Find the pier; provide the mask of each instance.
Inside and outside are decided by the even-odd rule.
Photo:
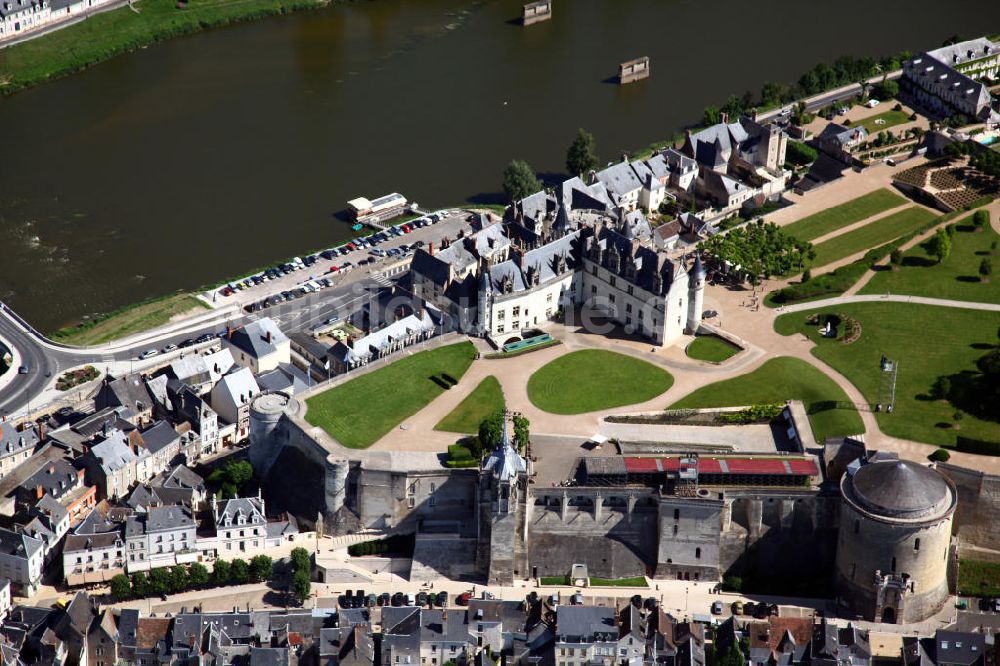
[[[537,1],[527,3],[523,7],[522,25],[527,26],[547,20],[552,19],[552,4],[551,0],[535,0]]]
[[[645,56],[619,64],[619,73],[618,77],[620,86],[648,78],[650,73],[649,57]]]

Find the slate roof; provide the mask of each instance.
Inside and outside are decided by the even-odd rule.
[[[929,467],[907,460],[890,461],[869,463],[861,466],[850,478],[845,487],[849,492],[849,498],[859,503],[863,508],[876,514],[890,517],[917,518],[938,513],[954,503],[954,493],[943,475]]]
[[[557,616],[556,633],[560,642],[568,643],[610,641],[617,641],[618,635],[618,629],[615,622],[615,609],[607,607],[585,606],[561,606],[558,610]]]
[[[146,514],[142,514],[131,516],[126,523],[125,533],[127,537],[188,528],[196,526],[191,510],[188,507],[173,505],[172,506],[150,507]]]
[[[32,475],[20,484],[20,489],[30,495],[34,495],[37,489],[41,487],[44,494],[58,499],[71,492],[80,484],[77,470],[69,461],[60,458],[48,462]]]
[[[826,141],[833,141],[842,147],[847,145],[857,139],[863,140],[869,136],[867,132],[862,126],[848,127],[830,122],[819,134],[818,139]]]
[[[220,390],[229,396],[233,404],[237,405],[241,405],[249,403],[252,397],[261,392],[253,374],[249,368],[241,368],[223,377],[218,383],[215,390]]]
[[[928,55],[950,66],[960,65],[964,63],[991,56],[995,56],[1000,49],[999,45],[984,37],[980,37],[950,45],[946,45],[927,52]]]
[[[144,431],[140,432],[147,449],[154,454],[158,453],[179,441],[180,436],[172,426],[167,421],[160,421]]]
[[[294,395],[308,388],[310,383],[304,372],[297,367],[290,363],[280,363],[277,368],[257,375],[256,380],[261,391],[284,392]],[[323,358],[329,348],[324,345],[320,345],[324,352],[318,357]]]
[[[232,331],[228,338],[229,343],[235,346],[250,356],[260,359],[276,352],[279,345],[289,340],[270,317],[265,317],[249,323],[243,327]]]
[[[247,497],[225,500],[218,503],[215,510],[215,521],[217,526],[224,527],[237,525],[238,516],[243,516],[247,525],[261,525],[265,523],[266,519],[263,512],[263,506],[260,498]]]
[[[163,480],[161,485],[165,488],[183,488],[196,489],[201,491],[205,490],[204,479],[189,468],[183,465],[176,465],[163,475]]]
[[[0,457],[4,457],[17,454],[27,449],[32,449],[39,443],[39,439],[36,426],[33,424],[21,431],[18,431],[14,424],[8,421],[2,421],[0,424]]]
[[[25,558],[29,558],[43,548],[43,543],[39,540],[33,538],[4,528],[0,528],[0,553],[17,557]]]
[[[104,440],[96,444],[90,449],[90,453],[97,459],[102,470],[107,474],[112,474],[116,471],[138,460],[138,456],[134,453],[124,432],[116,429],[110,432]]]
[[[511,481],[521,474],[526,472],[527,468],[526,460],[520,456],[513,446],[510,439],[507,421],[504,418],[502,436],[501,441],[487,459],[483,466],[484,471],[493,471],[493,476],[501,481]]]
[[[134,373],[105,382],[95,399],[95,404],[98,409],[109,407],[122,406],[134,411],[141,411],[152,408],[153,398],[146,385],[145,381],[141,375]]]
[[[604,184],[610,194],[614,197],[620,198],[642,188],[643,184],[630,162],[623,161],[606,168],[596,174],[597,180]]]

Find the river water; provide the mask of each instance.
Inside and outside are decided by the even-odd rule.
[[[1000,3],[983,0],[840,1],[832,5],[794,0],[556,0],[554,20],[524,29],[514,23],[522,0],[371,0],[211,31],[159,44],[0,101],[0,220],[4,250],[0,268],[0,296],[44,331],[142,299],[188,289],[343,239],[351,232],[335,215],[350,198],[398,191],[430,208],[496,198],[502,169],[512,157],[525,158],[540,172],[561,172],[567,146],[579,126],[594,132],[602,159],[665,137],[700,117],[701,108],[772,80],[793,81],[806,69],[844,54],[877,55],[934,47],[952,33],[971,36],[999,29]],[[649,54],[652,78],[623,88],[609,82],[620,61]]]

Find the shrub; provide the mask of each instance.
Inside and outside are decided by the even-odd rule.
[[[733,575],[728,575],[723,577],[722,587],[728,591],[740,592],[743,587],[743,581],[741,577]]]
[[[890,254],[890,261],[892,265],[897,266],[901,265],[902,261],[902,252],[897,248],[892,250]]]
[[[812,277],[811,269],[807,269],[803,273],[801,279],[801,283],[806,283],[810,281]]]
[[[935,462],[947,462],[950,458],[950,454],[947,450],[942,448],[938,448],[928,456],[928,459]]]

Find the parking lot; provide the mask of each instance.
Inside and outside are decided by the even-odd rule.
[[[306,254],[278,264],[266,270],[229,283],[201,295],[215,307],[236,303],[247,312],[253,312],[356,280],[361,277],[379,273],[393,265],[405,262],[417,248],[439,243],[444,238],[454,239],[462,232],[471,232],[470,211],[454,209],[435,213],[348,241],[313,254]]]

